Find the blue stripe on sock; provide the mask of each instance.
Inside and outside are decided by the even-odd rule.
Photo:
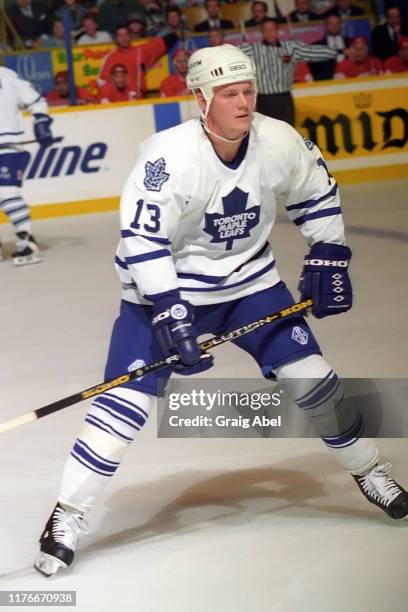
[[[148,414],[148,413],[139,406],[137,404],[133,404],[133,403],[126,399],[109,392],[105,392],[100,396],[98,397],[106,396],[110,398],[115,399],[119,402],[122,402],[128,405],[136,410],[141,412],[146,418],[147,419],[149,415]]]
[[[113,474],[116,470],[118,466],[112,466],[99,461],[93,458],[91,454],[77,443],[75,443],[73,448],[71,452],[73,455],[81,457],[85,461],[91,465],[95,469]]]
[[[73,454],[72,450],[71,452],[71,456],[77,461],[83,465],[88,469],[100,475],[108,477],[110,477],[114,474],[107,474],[103,473],[91,466],[87,464],[79,457]]]
[[[142,426],[145,424],[145,418],[139,413],[135,411],[135,407],[129,408],[122,405],[118,402],[116,398],[111,399],[105,395],[101,395],[94,401],[94,405],[98,405],[100,407],[107,408],[119,413],[123,417],[129,418],[132,422]],[[99,404],[95,403],[99,401]]]
[[[98,427],[104,431],[111,434],[113,433],[116,436],[123,439],[128,442],[133,441],[133,438],[128,437],[116,430],[110,425],[99,418],[88,414],[85,420],[87,422]]]

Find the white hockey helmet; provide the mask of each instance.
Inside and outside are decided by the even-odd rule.
[[[206,117],[214,94],[214,88],[218,86],[230,84],[235,82],[252,81],[256,91],[256,68],[254,62],[242,51],[238,48],[230,44],[226,44],[214,47],[208,47],[197,50],[190,56],[188,64],[188,71],[186,81],[187,87],[193,91],[199,89],[207,102],[207,106],[204,118]]]

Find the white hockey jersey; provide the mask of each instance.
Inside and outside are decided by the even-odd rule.
[[[236,299],[274,285],[280,280],[268,239],[275,220],[277,196],[286,195],[288,216],[301,230],[309,245],[322,241],[344,245],[344,231],[337,184],[328,173],[320,152],[314,144],[304,139],[288,124],[255,113],[249,137],[242,145],[235,163],[226,163],[218,157],[199,119],[192,119],[178,126],[153,135],[142,144],[139,158],[125,186],[121,202],[121,238],[116,255],[116,267],[123,286],[122,297],[128,301],[145,304],[150,296],[179,288],[182,297],[195,305],[211,304]]]
[[[24,135],[21,118],[21,110],[26,109],[32,114],[37,113],[48,114],[48,105],[44,98],[34,88],[30,82],[22,79],[12,70],[0,66],[0,146],[6,143],[13,143],[17,144],[23,140]]]

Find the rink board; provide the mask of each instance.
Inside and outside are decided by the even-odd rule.
[[[197,115],[196,103],[190,96],[167,101],[161,100],[82,107],[77,109],[63,108],[53,110],[53,133],[60,140],[53,146],[45,150],[35,145],[27,146],[29,157],[25,172],[24,195],[32,207],[35,218],[109,210],[117,207],[122,188],[136,160],[140,143],[153,133],[168,128]],[[295,88],[297,127],[303,135],[315,141],[321,149],[331,171],[341,183],[358,182],[406,177],[408,172],[408,76],[395,78],[370,78],[323,84],[312,84]],[[31,117],[27,116],[24,121],[27,139],[33,138]]]

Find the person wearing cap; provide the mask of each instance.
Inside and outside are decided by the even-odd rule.
[[[348,58],[338,63],[335,70],[334,79],[361,77],[383,74],[384,71],[382,62],[376,57],[369,55],[369,49],[367,40],[362,36],[354,38],[350,47]]]
[[[156,61],[170,49],[178,39],[180,34],[172,33],[162,37],[156,37],[143,44],[132,46],[128,29],[124,26],[119,26],[116,31],[115,36],[116,48],[106,55],[102,63],[98,79],[98,84],[100,87],[109,81],[112,67],[117,64],[122,64],[126,66],[129,78],[129,85],[131,89],[137,92],[137,98],[141,98],[145,97],[146,91],[146,79],[145,72],[154,65]]]
[[[270,236],[275,222],[278,200],[284,198],[289,218],[300,231],[308,245],[300,280],[301,298],[318,319],[347,313],[352,306],[352,288],[348,269],[352,252],[346,244],[338,187],[316,145],[285,123],[254,112],[257,88],[255,63],[238,48],[228,44],[196,50],[190,57],[186,83],[196,98],[200,116],[150,136],[143,142],[122,194],[120,209],[120,238],[115,258],[122,294],[120,313],[113,327],[104,381],[119,380],[122,374],[168,358],[166,367],[129,380],[124,376],[121,386],[103,385],[88,411],[83,427],[66,462],[59,496],[40,538],[40,550],[34,563],[37,570],[48,576],[72,564],[79,539],[87,530],[86,513],[90,511],[117,470],[131,442],[138,437],[171,374],[190,375],[208,371],[214,364],[213,355],[203,350],[198,341],[202,334],[226,335],[232,330],[252,330],[252,334],[229,336],[238,350],[245,351],[265,378],[287,383],[286,391],[310,419],[322,439],[325,447],[353,479],[365,498],[395,520],[408,516],[408,493],[390,477],[391,464],[378,465],[379,452],[373,440],[365,436],[365,422],[357,406],[343,403],[344,391],[338,376],[325,359],[309,325],[297,308],[293,296],[280,277]],[[289,316],[255,326],[258,321],[285,309]],[[191,399],[187,414],[196,414]],[[289,243],[286,257],[294,257]]]
[[[137,98],[136,91],[130,87],[127,69],[124,64],[117,64],[112,67],[109,82],[101,87],[99,93],[99,101],[102,103],[109,103],[122,102],[134,100]]]
[[[160,87],[160,97],[166,97],[189,95],[190,92],[186,84],[186,79],[189,53],[182,49],[178,49],[173,53],[172,57],[175,69],[175,73],[171,74],[162,81]]]
[[[384,63],[384,68],[386,73],[397,73],[404,72],[408,71],[408,36],[404,36],[400,38],[399,51],[398,55],[395,55],[387,59]]]
[[[88,45],[106,43],[112,43],[112,37],[108,32],[98,29],[98,21],[96,16],[92,13],[89,13],[84,16],[82,21],[83,33],[78,39],[76,44],[80,46],[83,45]]]
[[[131,42],[132,41],[147,37],[146,26],[146,21],[144,17],[139,13],[132,13],[129,17],[129,19],[127,23],[127,27]]]
[[[54,88],[47,93],[46,98],[49,106],[63,106],[70,105],[70,96],[68,72],[66,71],[60,71],[55,74],[54,81]],[[86,89],[76,86],[75,90],[76,90],[77,103],[82,105],[85,104],[92,104],[96,102],[94,96],[89,92]]]

